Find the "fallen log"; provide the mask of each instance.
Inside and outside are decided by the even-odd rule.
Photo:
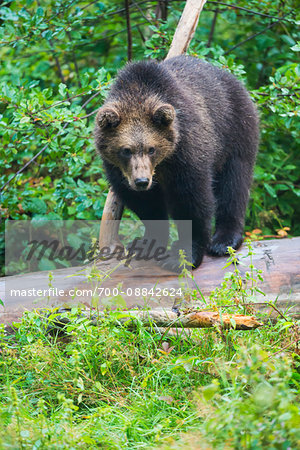
[[[247,253],[247,249],[244,245],[237,253],[239,260],[243,263],[238,266],[243,279],[251,264],[262,272],[263,281],[259,281],[258,287],[265,295],[257,293],[253,310],[262,310],[275,318],[280,315],[271,304],[275,304],[276,309],[283,315],[300,316],[300,237],[290,239],[282,239],[266,240],[253,242],[253,253],[251,261]],[[49,288],[49,272],[45,271],[5,277],[0,279],[0,297],[5,305],[0,305],[0,323],[8,324],[20,318],[24,311],[39,308],[51,308],[81,304],[89,308],[93,306],[93,299],[89,291],[94,292],[95,288],[95,279],[90,277],[91,265],[66,268],[52,271],[51,292],[44,298],[38,295],[23,295],[23,293],[12,292],[12,289],[30,289],[43,290]],[[137,268],[120,265],[111,273],[107,262],[97,261],[96,268],[99,272],[109,274],[107,277],[102,277],[100,286],[104,295],[98,297],[98,308],[103,309],[108,306],[104,301],[108,297],[113,297],[114,289],[124,292],[116,297],[122,296],[123,306],[127,309],[145,305],[151,310],[158,307],[169,309],[183,297],[179,295],[172,295],[180,286],[180,281],[176,275],[154,266],[143,266],[140,261]],[[233,271],[234,267],[224,267],[227,261],[226,257],[217,258],[205,256],[202,264],[198,269],[193,271],[193,278],[188,280],[188,288],[197,290],[201,302],[202,296],[207,300],[213,290],[221,285],[226,272]],[[110,304],[112,308],[121,306],[112,298]],[[146,289],[149,295],[144,295],[142,289]],[[152,288],[154,294],[149,294]]]
[[[200,14],[206,1],[207,0],[187,0],[181,17],[177,27],[166,59],[180,55],[186,52],[195,32],[199,20]],[[99,240],[99,248],[101,249],[107,247],[111,249],[120,244],[118,239],[119,226],[123,211],[123,204],[116,194],[110,189],[107,195],[101,222]],[[115,220],[115,225],[111,222]]]

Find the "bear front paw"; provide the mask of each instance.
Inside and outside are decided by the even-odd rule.
[[[240,247],[243,241],[243,238],[241,233],[229,234],[224,234],[216,233],[213,237],[212,241],[209,247],[208,248],[208,253],[213,256],[223,256],[228,255],[228,247],[231,247],[236,250]]]

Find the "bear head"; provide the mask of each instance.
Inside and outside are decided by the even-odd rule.
[[[109,100],[98,112],[96,117],[95,134],[96,146],[102,158],[120,169],[130,188],[134,190],[147,190],[151,188],[155,171],[158,165],[174,153],[178,137],[178,128],[175,109],[171,104],[165,103],[154,96],[143,100],[136,98],[134,102],[115,100]]]

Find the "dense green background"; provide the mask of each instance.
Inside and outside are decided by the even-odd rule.
[[[2,219],[37,220],[42,216],[54,219],[100,219],[108,187],[104,177],[101,162],[94,149],[93,134],[94,113],[101,104],[118,69],[123,66],[131,52],[133,59],[152,58],[160,59],[165,56],[184,5],[183,1],[171,1],[167,3],[154,1],[129,1],[132,47],[128,52],[125,3],[120,1],[23,0],[0,2],[0,80],[0,157],[1,161],[0,184],[0,215]],[[237,5],[214,1],[207,2],[201,15],[200,22],[189,52],[231,71],[244,81],[258,105],[261,116],[261,142],[246,225],[248,231],[258,227],[266,234],[275,234],[284,227],[290,227],[289,234],[296,235],[300,232],[299,209],[300,184],[299,149],[300,138],[299,127],[300,70],[299,59],[299,11],[296,1],[272,1],[239,1]],[[4,244],[4,220],[1,220],[0,257],[3,262]]]

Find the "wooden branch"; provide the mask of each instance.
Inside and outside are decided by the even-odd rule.
[[[172,327],[179,326],[183,328],[210,328],[216,326],[222,329],[227,329],[234,328],[238,330],[246,330],[258,328],[263,325],[253,316],[247,316],[239,314],[222,314],[222,317],[218,312],[210,311],[193,311],[178,317],[176,312],[170,311],[166,311],[156,309],[158,310],[146,311],[126,311],[123,318],[117,318],[123,323],[131,319],[139,319],[144,325],[149,326],[154,323],[159,327]]]
[[[196,29],[199,19],[200,14],[206,1],[207,0],[187,0],[185,7],[176,30],[173,39],[171,46],[166,59],[185,53],[192,39]]]
[[[107,196],[103,212],[102,217],[99,236],[99,248],[101,249],[105,247],[111,248],[115,245],[121,245],[118,235],[119,228],[120,222],[124,208],[122,203],[114,192],[110,189]]]
[[[216,311],[195,310],[178,316],[177,312],[160,308],[146,311],[141,310],[121,311],[115,312],[115,319],[122,324],[126,324],[130,326],[132,321],[136,320],[141,321],[144,326],[154,326],[161,328],[177,327],[184,328],[210,328],[217,327],[220,329],[226,329],[247,330],[256,329],[264,324],[260,322],[253,316],[248,316],[240,314],[229,314],[225,313],[221,314]],[[106,317],[105,313],[99,311],[96,315],[92,316],[92,324],[97,325],[102,318]],[[54,319],[59,323],[64,324],[68,323],[68,318],[59,318]],[[91,315],[90,311],[83,311],[83,315]]]
[[[201,11],[207,0],[187,0],[183,13],[176,29],[170,49],[166,58],[167,59],[173,56],[177,56],[185,52],[188,47],[196,29]],[[122,217],[123,210],[123,206],[120,200],[111,188],[108,193],[101,222],[100,229],[99,245],[100,249],[106,246],[110,248],[119,242],[118,235],[119,227],[119,223]],[[125,5],[127,22],[128,42],[128,59],[131,59],[131,51],[129,54],[129,49],[131,49],[131,36],[129,12],[129,1],[125,0]],[[117,220],[116,224],[112,225],[112,220]],[[107,219],[110,222],[106,223]]]

